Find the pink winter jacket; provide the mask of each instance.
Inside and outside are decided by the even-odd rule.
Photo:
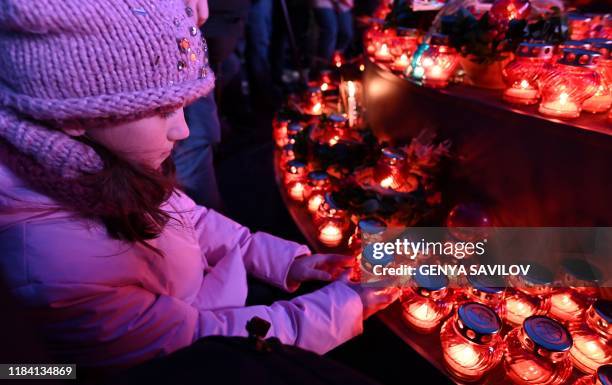
[[[89,366],[106,367],[129,366],[185,347],[201,337],[211,335],[245,336],[245,323],[255,315],[271,322],[270,336],[277,336],[282,342],[320,353],[324,353],[362,332],[362,304],[359,296],[344,283],[335,282],[315,292],[287,301],[279,301],[270,306],[244,306],[248,288],[246,278],[250,274],[287,290],[286,279],[289,267],[295,257],[309,252],[307,247],[264,233],[255,233],[212,210],[197,205],[183,193],[176,192],[163,207],[181,219],[182,225],[171,220],[160,237],[150,242],[166,254],[163,259],[144,247],[110,239],[101,225],[77,218],[57,207],[51,199],[29,189],[0,163],[0,269],[14,297],[33,309],[44,325],[44,333],[51,350],[67,361]]]

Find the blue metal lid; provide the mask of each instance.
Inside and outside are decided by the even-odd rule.
[[[596,373],[596,377],[599,382],[603,385],[612,385],[612,364],[606,364],[608,365],[603,365],[598,368]]]
[[[593,308],[598,315],[609,324],[612,323],[612,300],[599,299],[593,304]]]
[[[406,155],[401,149],[393,147],[386,147],[382,149],[382,153],[383,157],[400,161],[405,159]]]
[[[568,274],[577,279],[582,281],[593,282],[599,282],[602,278],[602,274],[600,270],[596,267],[585,260],[578,258],[568,258],[563,260],[561,264],[564,271]]]
[[[552,271],[542,265],[535,263],[529,262],[525,263],[530,265],[529,271],[525,276],[521,276],[524,281],[531,284],[538,285],[551,285],[554,281],[554,275]]]
[[[367,244],[363,249],[362,256],[366,261],[372,265],[380,265],[385,266],[394,260],[394,254],[388,254],[383,251],[376,253],[374,251],[374,244]]]
[[[288,170],[289,169],[294,168],[299,170],[300,169],[306,168],[307,164],[303,162],[295,159],[294,160],[288,161],[286,165]]]
[[[477,275],[468,275],[467,279],[470,285],[474,288],[482,292],[492,294],[500,294],[504,292],[506,285],[504,279],[499,276]]]
[[[430,291],[436,291],[441,290],[447,287],[449,283],[448,279],[444,274],[436,275],[424,275],[420,273],[420,269],[417,270],[413,278],[418,288],[423,289]]]
[[[333,123],[343,123],[347,122],[348,119],[343,116],[339,114],[330,114],[327,118],[327,120]]]
[[[481,340],[483,336],[489,336],[498,333],[501,329],[502,324],[500,318],[492,309],[485,305],[473,302],[469,302],[460,306],[457,312],[458,318],[461,322],[462,326],[467,329],[464,335],[471,340]]]
[[[331,192],[329,192],[325,194],[324,199],[324,204],[328,207],[326,208],[337,210],[343,210],[344,208],[339,205],[335,200]]]
[[[300,132],[304,129],[304,126],[301,124],[297,122],[290,122],[287,127],[287,131],[289,135],[294,135]]]
[[[359,228],[363,233],[368,234],[379,234],[385,231],[387,227],[385,222],[379,219],[371,217],[370,217],[359,220],[358,224]]]
[[[308,174],[308,179],[314,181],[325,181],[329,179],[329,176],[327,172],[323,171],[313,171]]]
[[[531,316],[526,319],[523,324],[523,329],[529,338],[533,341],[536,346],[552,352],[563,352],[567,351],[572,347],[573,343],[572,337],[566,328],[558,322],[548,317],[542,316]]]

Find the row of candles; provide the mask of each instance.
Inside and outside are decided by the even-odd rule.
[[[444,361],[449,373],[460,380],[468,382],[478,381],[488,374],[495,376],[498,371],[516,384],[566,384],[574,368],[585,374],[575,384],[612,384],[612,302],[598,298],[597,283],[601,277],[596,268],[581,261],[567,260],[561,275],[557,278],[543,267],[531,264],[537,274],[511,279],[508,283],[479,277],[414,276],[404,288],[401,298],[402,319],[407,326],[418,333],[431,334],[439,332]],[[346,116],[332,115],[322,122],[318,113],[312,114],[312,107],[322,102],[319,92],[311,89],[303,97],[303,109],[311,117],[310,121],[275,118],[273,136],[280,153],[283,186],[289,198],[310,212],[319,242],[328,247],[347,249],[355,256],[354,280],[363,280],[371,276],[371,261],[362,249],[363,241],[375,242],[390,226],[384,219],[370,217],[358,218],[334,199],[335,179],[324,170],[317,170],[309,163],[296,159],[294,148],[297,136],[310,126],[315,141],[331,146],[336,145],[354,131]],[[408,183],[408,166],[405,154],[400,148],[383,148],[372,174],[372,182],[384,189],[399,191]],[[394,263],[392,257],[378,261]],[[334,88],[333,82],[322,82]]]
[[[586,374],[577,384],[596,384],[598,369],[610,375],[610,368],[604,369],[612,363],[612,302],[597,298],[596,282],[586,282],[581,274],[584,262],[567,261],[562,280],[571,279],[573,283],[563,282],[564,286],[556,286],[552,279],[542,280],[542,267],[537,279],[528,276],[515,279],[508,288],[502,280],[498,282],[477,277],[469,277],[466,284],[451,289],[447,276],[426,277],[417,275],[409,288],[405,289],[402,301],[402,317],[407,326],[420,333],[430,334],[440,330],[440,338],[445,364],[451,374],[461,380],[470,382],[479,380],[488,373],[503,373],[515,384],[565,384],[571,376],[573,367]]]
[[[583,110],[592,113],[602,113],[608,111],[612,105],[612,36],[565,42],[558,46],[541,43],[523,43],[518,47],[513,60],[506,65],[503,75],[507,88],[503,94],[504,100],[511,104],[528,105],[540,103],[539,112],[544,115],[559,118],[577,118]],[[419,44],[421,38],[416,30],[384,30],[374,27],[367,32],[365,38],[367,52],[373,60],[386,66],[393,71],[420,81],[426,86],[437,88],[445,87],[454,80],[459,66],[460,57],[456,50],[450,47],[448,36],[434,33],[427,42]]]

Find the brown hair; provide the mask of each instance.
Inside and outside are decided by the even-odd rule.
[[[145,241],[158,237],[167,223],[172,217],[160,207],[169,198],[177,186],[174,164],[170,157],[164,161],[159,171],[131,164],[121,159],[105,148],[85,138],[78,138],[95,149],[106,165],[101,172],[82,176],[73,180],[68,180],[45,169],[30,157],[19,152],[9,144],[0,142],[0,152],[2,161],[20,177],[37,190],[51,197],[67,209],[84,218],[102,221],[110,237],[115,239],[139,243],[163,256],[161,252]]]

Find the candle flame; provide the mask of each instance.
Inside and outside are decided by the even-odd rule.
[[[303,200],[304,185],[302,183],[298,182],[291,187],[290,191],[290,195],[294,200],[301,201]]]
[[[353,81],[349,81],[347,82],[347,86],[348,96],[350,97],[354,97],[356,93],[356,87]]]
[[[330,147],[331,146],[333,146],[338,143],[338,142],[340,138],[338,135],[335,135],[334,137],[329,140]]]
[[[466,368],[470,368],[475,366],[479,361],[479,356],[472,346],[468,344],[459,344],[453,346],[449,348],[449,354],[451,358],[461,366]]]
[[[442,71],[442,69],[437,65],[436,65],[432,67],[431,72],[431,76],[435,77],[439,77],[441,75]]]
[[[569,96],[566,92],[562,92],[559,96],[559,102],[561,105],[565,105],[568,101]]]
[[[316,212],[319,208],[319,207],[323,202],[323,198],[321,194],[317,194],[310,197],[310,198],[308,202],[308,208],[310,212]]]
[[[529,87],[530,86],[528,81],[523,79],[520,83],[520,88],[524,89],[528,89]]]
[[[320,102],[317,102],[312,108],[312,112],[316,114],[322,111],[322,106]]]
[[[405,63],[407,66],[408,62],[408,58],[406,54],[402,54],[399,60],[401,64],[402,63]]]
[[[328,246],[337,246],[342,239],[342,232],[340,228],[336,224],[332,223],[327,223],[320,231],[319,240]]]
[[[427,57],[422,60],[421,65],[423,67],[430,67],[434,65],[434,62],[432,58],[428,57]]]
[[[321,88],[322,91],[327,91],[329,87],[330,86],[326,83],[323,83],[320,88]]]
[[[383,43],[380,48],[379,51],[380,54],[383,55],[387,55],[389,54],[389,50],[387,44],[385,43]]]
[[[365,65],[363,64],[362,63],[359,67],[359,69],[361,72],[365,71]]]
[[[394,178],[391,176],[389,176],[385,178],[380,182],[381,187],[386,188],[390,188],[390,186],[392,186],[394,182]]]

